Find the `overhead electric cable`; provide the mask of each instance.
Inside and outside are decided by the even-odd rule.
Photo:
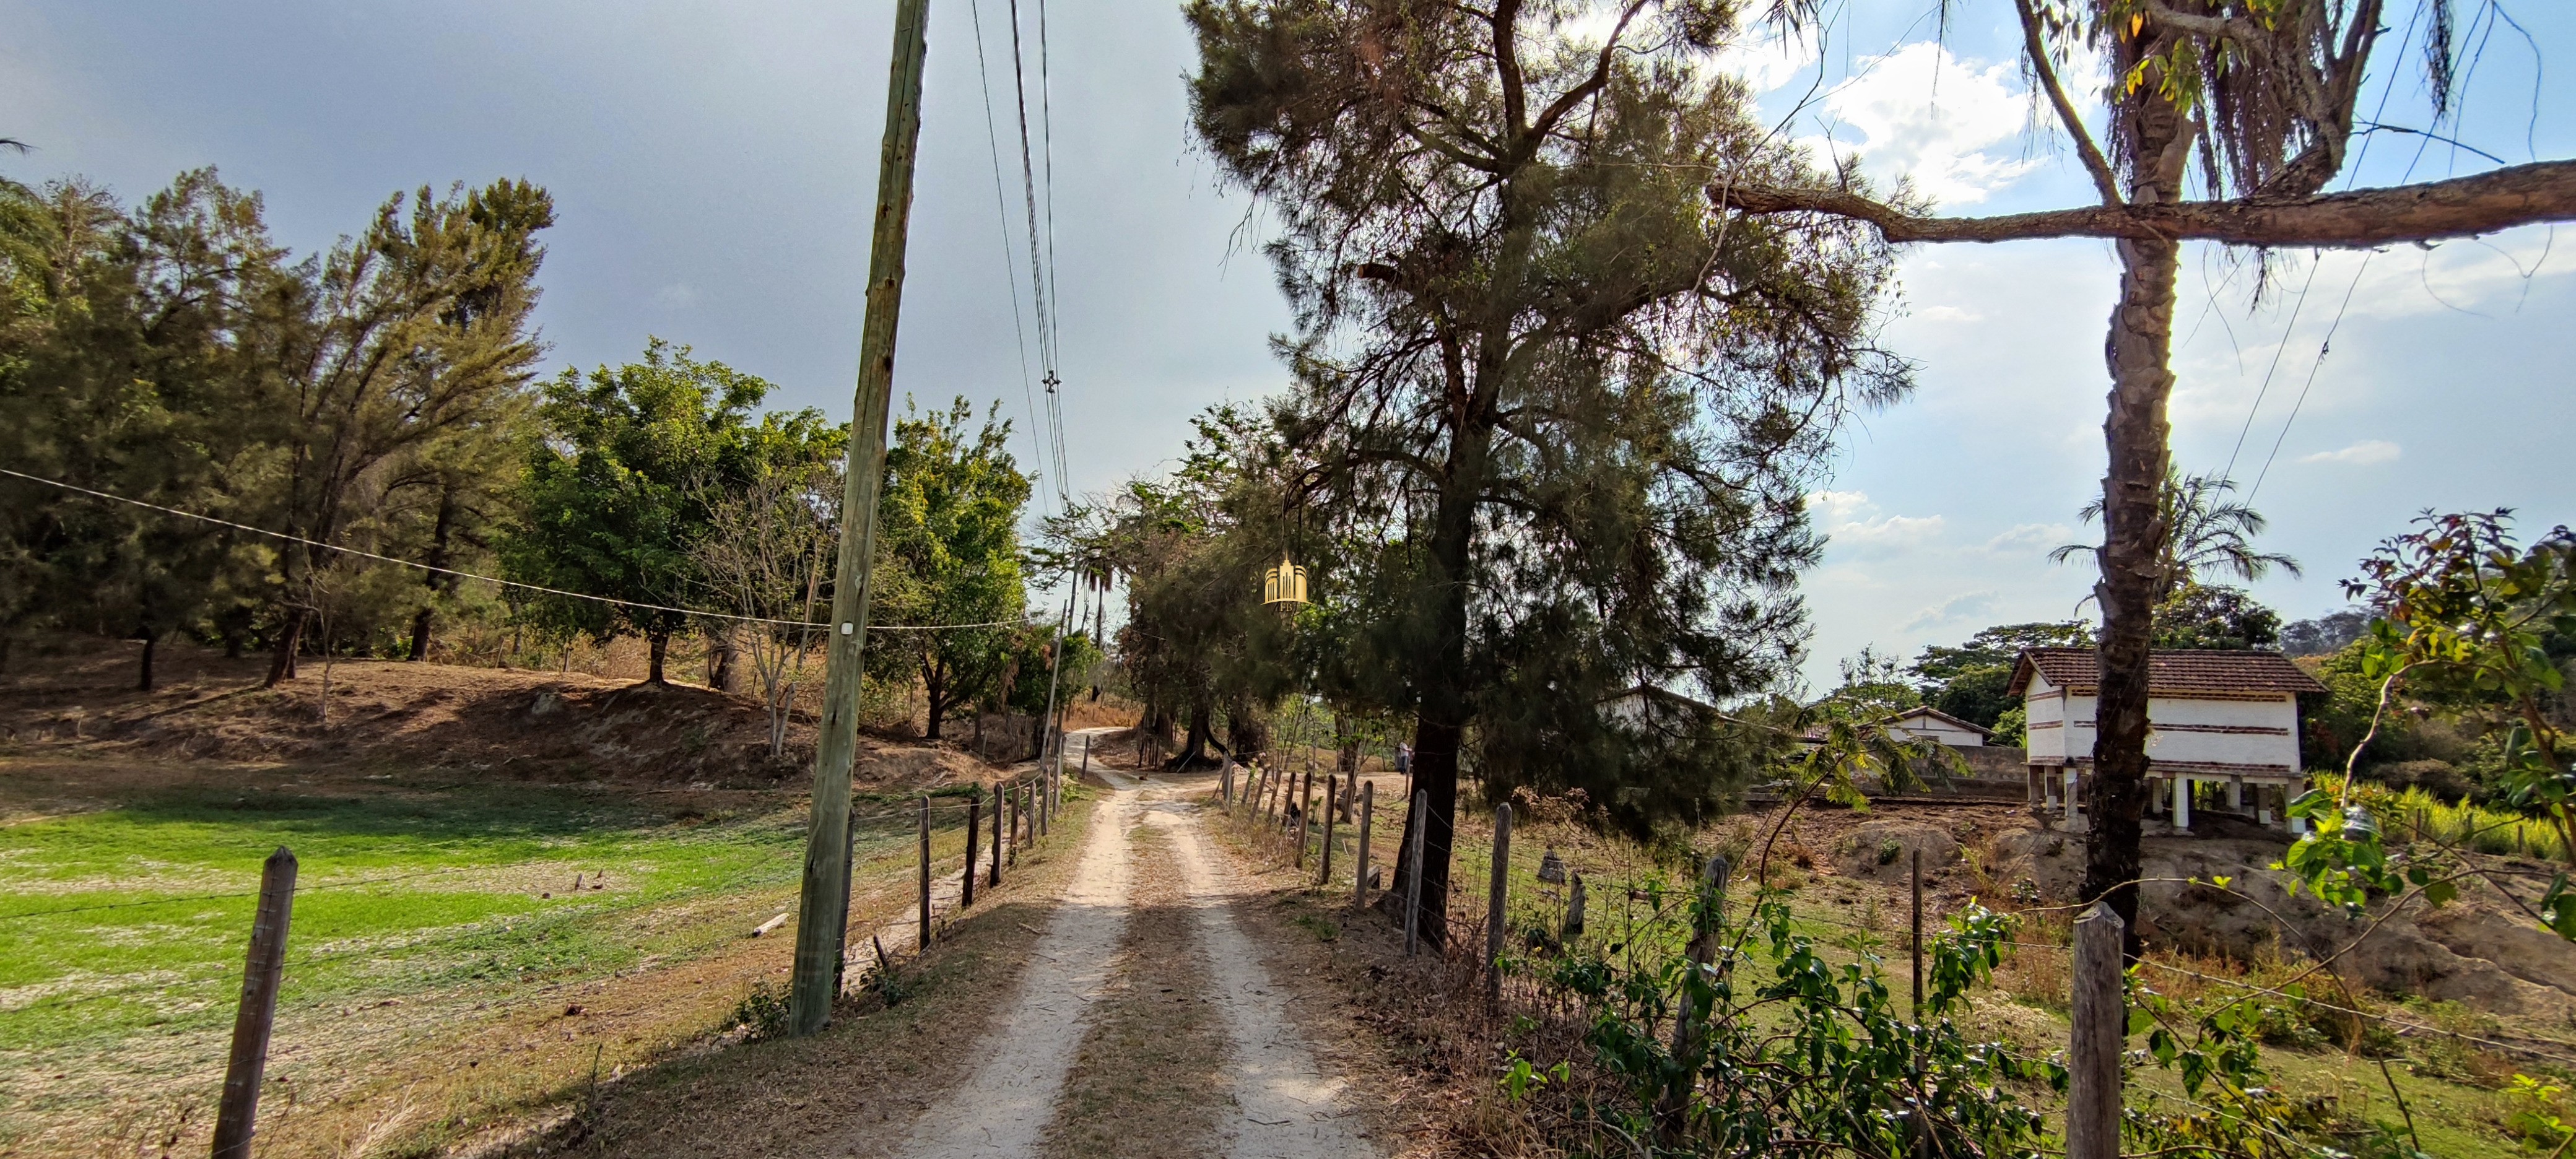
[[[998,225],[1015,334],[1015,352],[1019,360],[1033,464],[1046,462],[1048,447],[1031,383],[1026,322],[1019,308],[1019,290],[1015,271],[1004,179],[998,151],[998,129],[994,116],[989,70],[980,18],[981,0],[969,0],[988,132],[988,151],[994,177]]]
[[[827,629],[830,623],[757,617],[669,606],[594,595],[431,565],[315,540],[105,492],[1,467],[0,474],[81,494],[307,546],[429,572],[492,583],[500,586],[617,606],[739,622]],[[869,625],[870,631],[928,631],[1026,625],[1024,619],[939,625]]]

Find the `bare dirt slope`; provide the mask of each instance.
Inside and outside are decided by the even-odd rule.
[[[2287,848],[2288,836],[2211,819],[2197,836],[2151,836],[2143,842],[2142,933],[2150,947],[2248,961],[2279,951],[2332,960],[2334,971],[2354,984],[2390,994],[2445,1000],[2555,1028],[2576,1028],[2576,947],[2541,929],[2529,913],[2553,867],[2521,859],[2466,855],[2484,874],[2462,881],[2459,900],[2429,911],[2419,901],[2393,916],[2383,905],[2358,920],[2287,889],[2288,877],[2268,868]],[[2043,825],[2021,806],[1881,803],[1865,813],[1826,808],[1797,817],[1773,847],[1774,862],[1815,876],[1902,887],[1914,852],[1922,852],[1929,909],[1940,914],[1978,897],[1990,905],[2010,905],[2015,897],[2054,905],[2072,901],[2083,874],[2084,835]],[[1750,816],[1739,827],[1755,851],[1768,828]],[[2200,884],[2223,877],[2229,889]]]
[[[274,689],[261,688],[266,658],[227,659],[217,652],[176,643],[162,645],[157,690],[134,692],[135,644],[65,637],[42,650],[20,647],[0,685],[0,746],[23,753],[70,749],[92,754],[268,763],[369,761],[519,778],[764,788],[794,781],[811,762],[811,721],[793,721],[784,756],[769,755],[765,711],[750,699],[684,683],[655,686],[585,674],[379,661],[307,662],[299,679]],[[993,769],[954,747],[863,740],[858,777],[871,786],[896,789],[991,778]]]

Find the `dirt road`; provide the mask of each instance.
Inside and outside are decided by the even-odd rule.
[[[1249,1159],[1311,1159],[1378,1154],[1343,1098],[1343,1084],[1320,1070],[1256,944],[1238,925],[1230,906],[1251,892],[1201,834],[1201,810],[1176,787],[1142,782],[1093,766],[1115,789],[1099,803],[1074,883],[1046,926],[1014,996],[969,1053],[983,1060],[964,1083],[918,1117],[897,1153],[912,1159],[1112,1154],[1221,1154]],[[1210,1055],[1223,1061],[1212,1076],[1184,1062],[1192,1036],[1207,1038]],[[1158,1085],[1183,1093],[1164,1114],[1136,1090]],[[1187,920],[1138,920],[1140,889],[1148,918],[1176,907]],[[1194,1082],[1219,1095],[1211,1109],[1185,1093]],[[1077,734],[1070,756],[1079,762],[1096,733]],[[1141,988],[1136,975],[1172,984]]]

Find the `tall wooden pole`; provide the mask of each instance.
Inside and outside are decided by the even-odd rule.
[[[817,744],[808,846],[804,866],[790,1002],[790,1027],[795,1034],[811,1034],[828,1025],[847,926],[849,901],[851,776],[877,526],[923,85],[928,0],[898,0],[857,387],[847,457],[831,629],[826,649],[826,685]]]

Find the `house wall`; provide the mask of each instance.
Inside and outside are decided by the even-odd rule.
[[[2288,693],[2269,700],[2238,699],[2218,700],[2159,698],[2151,701],[2148,752],[2151,761],[2270,766],[2288,775],[2300,769],[2295,698]]]
[[[2065,701],[2061,690],[2052,685],[2042,676],[2035,673],[2025,692],[2025,706],[2028,722],[2025,746],[2031,764],[2063,764],[2068,751],[2065,734]],[[2092,750],[2089,732],[2078,752],[2088,754]]]
[[[2148,755],[2152,761],[2227,766],[2268,766],[2291,774],[2300,768],[2295,697],[2285,693],[2266,699],[2189,699],[2159,696],[2150,700]],[[2089,758],[2094,746],[2096,699],[2090,696],[2065,696],[2035,675],[2024,699],[2029,719],[2028,748],[2032,764],[2057,764]]]
[[[1891,725],[1890,733],[1909,739],[1927,739],[1952,747],[1981,747],[1986,743],[1982,734],[1934,719],[1919,718]]]

